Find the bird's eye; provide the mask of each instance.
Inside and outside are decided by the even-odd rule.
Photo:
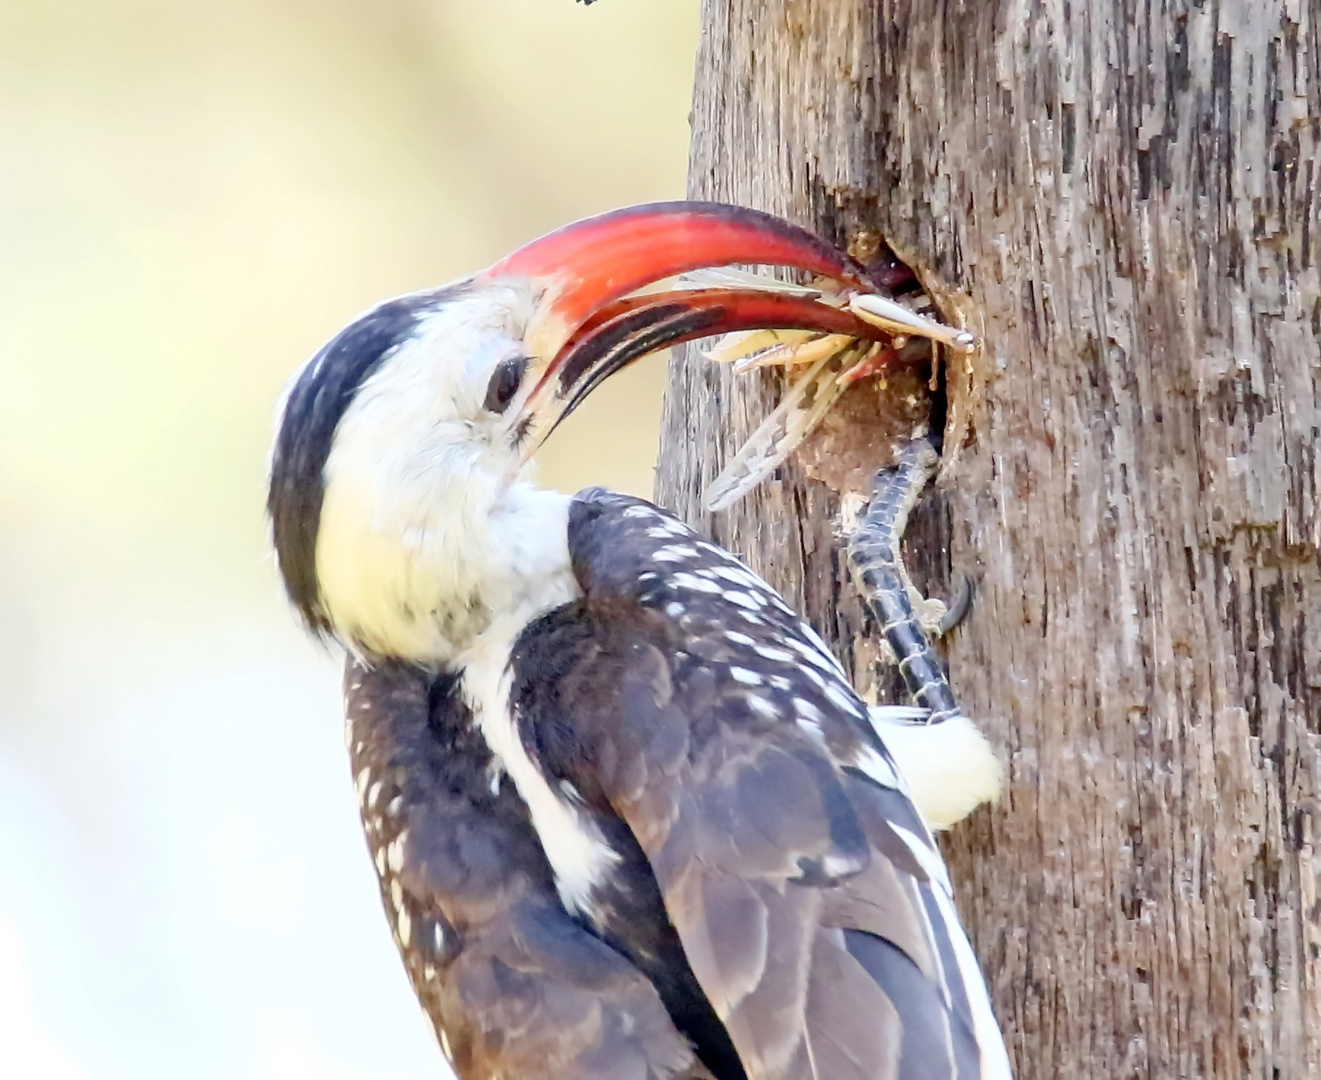
[[[528,364],[528,358],[524,356],[510,357],[500,362],[491,377],[484,400],[484,409],[496,414],[502,414],[511,402],[519,387]]]

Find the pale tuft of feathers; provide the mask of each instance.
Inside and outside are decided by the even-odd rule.
[[[993,803],[999,799],[1003,783],[1003,768],[986,737],[969,717],[959,715],[937,724],[914,722],[927,710],[904,706],[875,706],[869,710],[874,729],[890,753],[916,807],[928,826],[936,830],[948,829],[985,802]]]

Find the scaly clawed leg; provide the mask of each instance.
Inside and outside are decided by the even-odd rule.
[[[934,829],[948,828],[982,803],[999,797],[1003,770],[984,736],[959,707],[929,636],[947,632],[966,612],[971,589],[966,577],[953,605],[924,599],[912,583],[902,559],[901,542],[908,517],[936,470],[939,459],[930,441],[922,437],[909,443],[896,464],[877,473],[870,502],[848,544],[848,562],[856,585],[876,618],[916,707],[879,705],[870,710],[874,726],[894,758],[920,812]]]
[[[901,541],[910,513],[935,472],[939,459],[929,439],[919,438],[908,443],[896,464],[880,471],[874,480],[871,500],[848,544],[848,561],[853,580],[877,620],[915,704],[930,711],[929,724],[941,723],[961,712],[927,635],[938,631],[949,610],[943,602],[926,600],[912,583],[901,555]]]

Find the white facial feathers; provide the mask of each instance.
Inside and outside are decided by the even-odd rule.
[[[522,332],[536,300],[530,285],[501,284],[454,295],[420,318],[415,332],[396,348],[359,389],[338,423],[324,470],[324,493],[317,536],[316,567],[323,603],[339,636],[369,650],[423,662],[446,663],[488,625],[493,613],[521,606],[543,587],[560,588],[568,567],[566,544],[567,498],[535,489],[516,476],[518,455],[511,418],[484,408],[490,379],[501,362],[522,354]]]

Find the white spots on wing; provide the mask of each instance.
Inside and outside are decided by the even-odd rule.
[[[403,866],[404,856],[404,846],[407,834],[406,830],[388,844],[387,851],[387,865],[390,871],[396,874],[400,872]]]
[[[714,573],[727,581],[761,591],[769,591],[768,586],[756,575],[749,570],[736,566],[723,565],[713,569]]]
[[[696,558],[698,554],[696,548],[690,545],[673,545],[660,548],[651,554],[652,560],[658,562],[678,562]]]
[[[437,953],[443,953],[445,948],[446,936],[444,925],[438,921],[434,924],[433,935],[433,944]]]
[[[764,606],[764,602],[748,593],[736,590],[729,590],[722,593],[723,599],[741,608],[752,610],[757,610]],[[720,591],[718,585],[715,591]]]
[[[854,694],[846,673],[821,636],[797,615],[784,599],[740,559],[694,534],[672,518],[648,508],[631,508],[626,515],[647,520],[646,536],[657,543],[651,555],[656,567],[638,576],[640,598],[673,619],[684,618],[684,627],[708,639],[726,659],[729,680],[743,688],[749,711],[759,717],[793,723],[805,734],[822,745],[831,726],[847,720],[868,719],[866,708]],[[882,749],[865,748],[852,763],[877,783],[905,791],[903,779]]]
[[[433,964],[428,963],[423,966],[422,972],[424,980],[428,982],[434,981],[437,973]]]
[[[391,900],[394,910],[394,923],[397,943],[401,949],[407,949],[411,946],[412,938],[412,918],[404,903],[404,895],[398,879],[391,877],[389,884],[389,889]]]
[[[795,696],[793,700],[794,709],[800,718],[812,724],[819,726],[823,719],[823,715],[814,703],[804,698]]]
[[[402,814],[404,799],[386,772],[386,779],[374,779],[371,771],[364,767],[355,779],[364,825],[371,848],[374,867],[386,893],[396,942],[401,950],[409,950],[413,937],[413,921],[408,906],[408,897],[398,876],[403,871],[408,840],[408,828],[402,829],[392,837],[387,829],[386,815],[395,819]],[[388,792],[388,802],[383,813],[375,810]]]
[[[860,717],[864,715],[861,705],[849,694],[836,684],[831,683],[826,686],[825,693],[827,698],[840,709],[852,715]]]
[[[791,636],[785,636],[785,643],[812,665],[831,674],[841,674],[838,664],[827,653],[823,654],[819,648]],[[811,634],[810,628],[804,625],[800,628]]]
[[[684,588],[699,592],[711,594],[717,594],[722,591],[720,586],[712,581],[701,578],[690,572],[681,571],[675,573],[671,579],[674,586],[678,588]]]
[[[825,680],[820,673],[814,670],[810,667],[801,667],[797,670],[804,676],[814,683],[816,687],[824,691],[827,685]]]
[[[808,642],[816,648],[820,653],[840,675],[845,675],[842,668],[824,641],[811,626],[803,623],[801,629]]]
[[[442,1051],[447,1061],[452,1064],[453,1062],[453,1056],[448,1037],[444,1029],[440,1027],[439,1032],[439,1038]]]
[[[656,510],[651,507],[642,505],[633,505],[623,511],[623,516],[627,518],[638,519],[655,518],[659,518],[660,514]]]
[[[825,743],[824,734],[820,724],[812,720],[800,718],[796,722],[797,726],[815,740],[822,743]]]
[[[872,780],[885,787],[895,790],[904,790],[902,783],[890,762],[880,753],[872,747],[863,747],[855,758],[853,764]]]

